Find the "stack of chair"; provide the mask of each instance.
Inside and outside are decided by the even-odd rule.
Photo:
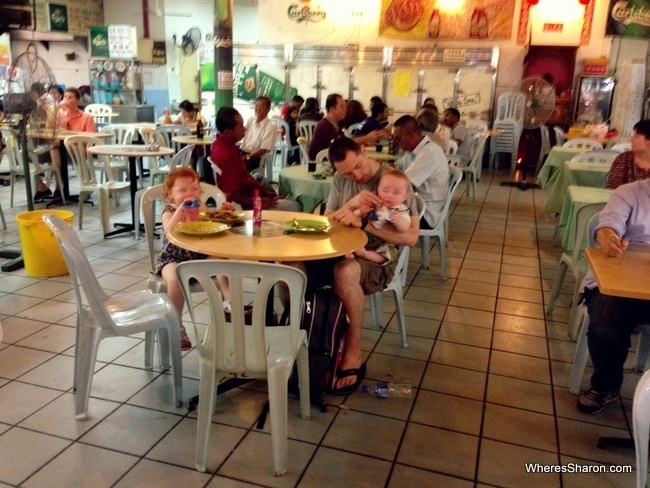
[[[525,95],[520,92],[514,92],[512,93],[505,93],[499,96],[497,108],[497,117],[494,122],[493,126],[493,130],[501,133],[500,135],[491,139],[490,152],[490,169],[494,168],[494,164],[495,158],[498,153],[510,153],[511,157],[511,174],[515,168],[517,150],[521,134],[523,130],[523,117],[525,106]]]

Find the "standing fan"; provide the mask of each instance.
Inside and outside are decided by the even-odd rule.
[[[180,45],[176,44],[177,38],[175,34],[172,38],[175,46],[181,49],[182,53],[186,56],[189,56],[195,53],[197,49],[202,36],[201,32],[198,28],[194,27],[186,32],[182,37]]]
[[[537,130],[548,121],[552,114],[555,106],[555,89],[543,79],[538,77],[527,77],[522,81],[519,91],[525,95],[525,103],[522,123],[524,129],[520,137],[517,153],[517,159],[522,161],[522,177],[520,181],[502,183],[503,186],[518,186],[525,191],[528,185],[526,180],[529,161],[533,160],[536,168],[541,146],[541,134],[539,138]]]
[[[57,141],[58,127],[58,105],[48,92],[50,88],[56,84],[53,74],[46,62],[37,54],[35,46],[31,43],[25,51],[17,57],[15,61],[7,71],[7,92],[3,97],[4,112],[14,116],[16,130],[18,134],[22,153],[28,209],[33,211],[33,205],[29,167],[29,156],[27,150],[27,125],[31,133],[35,134],[38,145],[32,150],[38,154],[42,154],[49,150]]]

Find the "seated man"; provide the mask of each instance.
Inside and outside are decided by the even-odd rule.
[[[212,145],[211,154],[212,163],[218,167],[221,173],[217,175],[217,186],[226,194],[227,200],[238,203],[245,210],[253,209],[253,198],[255,190],[259,190],[262,200],[262,209],[276,208],[282,210],[302,211],[302,207],[299,202],[279,198],[272,189],[259,183],[248,171],[236,143],[242,139],[246,132],[241,115],[232,107],[222,107],[218,112],[216,118],[216,125],[219,135]]]
[[[250,118],[246,126],[246,133],[242,141],[241,149],[247,169],[251,172],[260,166],[261,158],[266,154],[273,151],[278,135],[277,131],[275,127],[268,118],[268,114],[271,108],[271,102],[269,98],[265,97],[257,97],[255,104],[255,116]]]
[[[310,160],[314,161],[318,153],[322,150],[328,148],[334,139],[344,135],[339,125],[346,115],[346,106],[345,101],[340,94],[329,94],[326,100],[326,107],[327,115],[320,120],[314,130],[313,136],[310,142],[308,154]],[[359,144],[366,144],[375,145],[382,138],[391,137],[387,130],[375,130],[365,135],[355,137],[354,140]]]
[[[415,114],[415,119],[420,130],[432,142],[440,147],[445,155],[447,152],[447,143],[437,132],[439,125],[439,117],[438,112],[432,109],[422,108]]]
[[[386,225],[380,229],[367,225],[368,221],[359,216],[354,210],[360,205],[368,205],[374,208],[381,205],[381,201],[375,193],[382,173],[391,167],[368,158],[365,149],[349,138],[339,138],[334,141],[329,150],[329,156],[337,171],[333,179],[325,213],[330,219],[346,225],[361,228],[389,244],[414,246],[417,242],[419,229],[417,211],[413,193],[409,187],[407,204],[412,213],[410,220],[410,227],[404,232],[400,232],[391,225]],[[384,289],[393,277],[396,263],[392,262],[383,266],[361,258],[351,256],[304,263],[311,281],[316,285],[333,283],[334,289],[345,307],[349,318],[349,326],[346,336],[346,351],[341,366],[341,371],[335,385],[334,394],[347,394],[353,392],[363,379],[365,372],[365,365],[362,360],[361,337],[365,301],[364,296]]]
[[[425,212],[420,222],[420,228],[431,229],[435,228],[440,218],[446,199],[446,195],[449,184],[449,174],[448,165],[445,155],[440,147],[433,143],[425,136],[421,132],[415,119],[409,115],[404,115],[395,122],[393,136],[405,153],[395,164],[396,168],[404,172],[417,192],[423,199],[425,203]]]
[[[384,129],[388,122],[388,106],[382,102],[377,102],[372,107],[371,112],[371,116],[365,119],[360,127],[353,132],[354,137],[368,134],[373,131]]]
[[[63,99],[60,104],[60,108],[58,112],[59,124],[59,128],[74,131],[94,133],[97,131],[94,119],[91,114],[88,114],[78,108],[81,97],[80,93],[76,88],[68,87],[64,92]],[[34,197],[34,202],[38,202],[50,196],[55,199],[61,199],[60,189],[57,181],[54,195],[40,178],[39,178],[37,191]],[[60,170],[61,168],[61,157],[58,143],[50,148],[50,155],[52,164]]]
[[[448,108],[444,114],[444,124],[451,128],[451,133],[450,138],[454,140],[458,143],[458,150],[456,154],[461,158],[464,167],[469,164],[471,156],[471,139],[469,136],[467,128],[464,125],[460,124],[460,112],[454,108]]]
[[[599,290],[591,268],[581,283],[581,288],[589,313],[588,346],[594,369],[589,390],[579,396],[577,407],[581,412],[595,414],[601,412],[604,406],[617,400],[623,380],[623,366],[627,357],[631,334],[636,325],[648,322],[650,315],[650,301],[602,294]],[[645,179],[618,187],[611,195],[607,204],[600,214],[599,223],[596,229],[596,241],[605,254],[615,259],[628,249],[632,250],[650,244],[650,180]]]

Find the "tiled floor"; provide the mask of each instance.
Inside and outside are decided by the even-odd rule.
[[[0,274],[0,312],[5,340],[0,346],[0,485],[32,487],[246,486],[463,487],[542,487],[633,486],[634,473],[620,474],[555,473],[527,474],[525,463],[583,468],[589,465],[634,465],[634,450],[596,448],[599,435],[630,436],[632,393],[639,375],[627,373],[621,401],[596,417],[579,414],[567,386],[574,344],[566,340],[569,295],[574,284],[566,283],[552,317],[545,317],[544,308],[561,251],[551,243],[555,219],[540,212],[545,198],[541,190],[522,191],[498,185],[508,175],[483,173],[475,202],[460,194],[454,200],[447,251],[448,281],[441,281],[439,268],[421,270],[418,248],[411,253],[409,284],[405,297],[409,348],[400,348],[391,299],[383,298],[385,330],[364,329],[363,344],[368,366],[368,380],[410,381],[415,386],[413,398],[376,399],[360,392],[343,399],[331,396],[327,414],[313,409],[311,421],[300,420],[297,400],[290,400],[289,469],[284,477],[273,477],[268,420],[262,431],[255,424],[266,398],[261,382],[220,396],[211,436],[207,475],[194,470],[196,415],[172,406],[170,375],[143,369],[143,343],[139,337],[102,341],[91,396],[89,421],[74,421],[72,382],[75,304],[68,276],[40,279],[28,277],[23,270]],[[81,238],[102,286],[115,293],[145,288],[148,268],[146,245],[128,235],[104,241],[100,233],[98,208],[86,206]],[[8,230],[0,232],[0,248],[16,248],[19,242],[14,216],[26,210],[22,186],[14,209],[9,209],[9,188],[0,188],[0,201],[8,221]],[[184,356],[184,400],[198,391],[198,356],[193,350]],[[126,219],[126,197],[121,208],[112,207],[112,221]],[[432,262],[438,263],[436,247],[431,252]]]

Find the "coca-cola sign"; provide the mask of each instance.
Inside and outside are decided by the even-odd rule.
[[[611,0],[607,23],[606,34],[629,37],[650,37],[650,0]]]

